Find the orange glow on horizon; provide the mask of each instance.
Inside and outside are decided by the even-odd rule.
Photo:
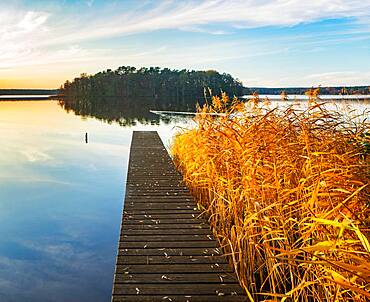
[[[66,80],[68,78],[62,79],[64,78],[55,78],[51,77],[43,78],[38,77],[36,78],[0,78],[0,89],[23,89],[21,88],[28,89],[56,89],[60,87]]]

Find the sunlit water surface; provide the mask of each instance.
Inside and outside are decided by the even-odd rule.
[[[362,122],[365,118],[369,123],[370,115],[370,98],[364,99],[355,99],[350,100],[338,100],[334,101],[329,99],[321,99],[316,102],[321,106],[322,109],[328,110],[328,113],[339,113],[341,116],[342,122],[347,122],[343,125],[347,125],[349,121],[357,123]],[[267,102],[267,105],[262,98],[260,106],[268,111],[275,108],[279,108],[282,111],[291,106],[297,112],[303,112],[307,111],[310,106],[314,106],[315,104],[310,103],[306,100],[300,101],[297,99],[290,98],[288,101],[283,101],[275,99],[272,99]]]
[[[0,102],[0,297],[0,301],[69,301],[110,301],[111,292],[124,192],[130,141],[133,130],[157,130],[167,145],[174,131],[174,123],[154,125],[140,125],[129,127],[121,127],[115,124],[108,124],[92,118],[82,118],[71,113],[67,113],[54,101],[23,101],[19,102]],[[90,140],[85,144],[85,132]]]

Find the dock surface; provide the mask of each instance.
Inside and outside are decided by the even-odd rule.
[[[245,301],[245,297],[232,268],[227,261],[214,237],[206,220],[200,217],[201,213],[197,209],[188,189],[182,182],[182,177],[177,171],[157,132],[135,131],[132,138],[123,214],[113,287],[112,302],[165,301],[182,302]]]

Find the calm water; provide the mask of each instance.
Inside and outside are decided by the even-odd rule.
[[[158,130],[164,142],[168,142],[174,130],[174,124],[155,121],[160,125],[143,125],[139,123],[130,127],[122,127],[116,124],[108,124],[92,118],[82,118],[71,113],[67,113],[54,101],[25,101],[21,102],[0,102],[0,297],[0,301],[110,301],[112,282],[119,230],[129,147],[132,130]],[[89,133],[89,144],[85,143],[85,132]]]
[[[175,125],[186,126],[186,120],[179,118],[168,120],[168,113],[163,114],[167,119],[161,120],[156,115],[150,115],[148,109],[139,104],[142,113],[137,115],[132,105],[125,108],[118,104],[113,108],[89,105],[84,101],[74,108],[65,104],[66,111],[54,101],[22,101],[18,102],[0,102],[0,301],[69,301],[110,301],[112,283],[122,207],[130,141],[133,130],[157,130],[167,145],[175,130]],[[369,109],[369,102],[353,103],[359,112]],[[348,110],[348,103],[337,102],[338,110]],[[77,116],[72,110],[88,116],[95,116],[100,119]],[[85,143],[85,132],[89,134],[89,143]],[[113,105],[115,100],[108,100]]]

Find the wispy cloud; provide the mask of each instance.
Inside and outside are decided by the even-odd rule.
[[[94,0],[86,0],[86,3],[88,7],[92,7],[94,3]]]
[[[177,29],[188,32],[203,33],[207,33],[213,35],[223,35],[230,34],[230,32],[225,30],[217,29],[210,29],[202,27],[192,26],[183,26],[185,27],[180,27]]]
[[[52,157],[46,152],[42,152],[44,151],[33,148],[26,148],[21,151],[22,155],[26,158],[27,161],[32,163],[37,162],[42,162],[52,160]]]

